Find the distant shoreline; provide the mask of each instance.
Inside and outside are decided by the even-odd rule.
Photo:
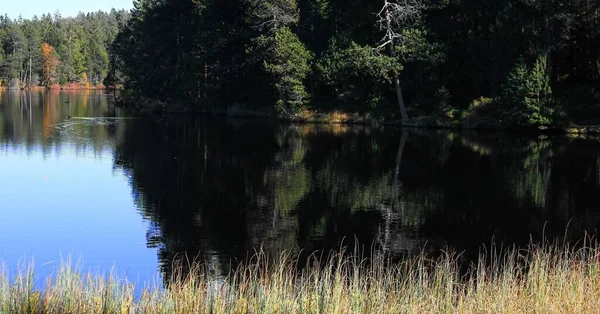
[[[0,86],[0,91],[12,90],[17,91],[34,91],[57,90],[104,90],[107,88],[101,84],[93,86],[82,86],[79,84],[57,85],[59,84],[48,87],[44,86],[26,87],[20,87],[16,89],[11,89],[5,86]]]
[[[266,110],[253,110],[244,108],[240,106],[232,106],[226,109],[213,108],[195,109],[185,106],[176,104],[167,106],[165,102],[143,99],[135,104],[120,104],[126,108],[143,115],[193,115],[217,116],[241,118],[248,118],[269,119],[293,123],[335,124],[348,125],[372,125],[393,126],[409,128],[484,131],[524,132],[544,134],[560,133],[575,136],[600,135],[600,124],[588,124],[584,125],[570,124],[555,124],[543,129],[532,127],[508,126],[497,120],[488,117],[468,118],[459,121],[430,116],[415,117],[404,123],[398,119],[366,113],[355,113],[338,110],[323,112],[306,110],[294,116],[282,116]]]

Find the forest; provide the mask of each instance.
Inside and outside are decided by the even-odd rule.
[[[43,86],[51,88],[85,88],[96,87],[103,88],[102,83],[109,71],[109,62],[110,46],[128,19],[130,12],[113,10],[109,12],[98,12],[85,14],[81,13],[75,17],[62,17],[59,11],[53,14],[43,14],[39,19],[37,16],[27,20],[20,18],[12,20],[7,16],[0,16],[0,86],[5,86],[11,89],[32,88]]]
[[[2,77],[26,85],[101,84],[122,90],[121,101],[138,107],[150,100],[161,109],[183,109],[187,111],[239,110],[267,112],[283,118],[303,117],[312,113],[353,113],[404,122],[432,119],[456,124],[522,126],[545,128],[554,125],[600,125],[600,92],[597,88],[600,76],[600,0],[310,0],[136,0],[131,12],[81,14],[74,19],[45,15],[41,19],[11,21],[5,18],[0,23]]]
[[[114,75],[108,77],[123,84],[129,94],[208,108],[237,106],[268,109],[282,116],[295,116],[306,110],[325,111],[367,112],[406,120],[417,117],[432,116],[453,120],[490,117],[505,124],[543,127],[555,123],[589,123],[599,116],[598,98],[600,21],[600,0],[384,0],[376,1],[354,0],[237,0],[209,1],[137,0],[131,18],[114,43]]]

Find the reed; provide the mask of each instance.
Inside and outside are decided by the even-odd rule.
[[[357,250],[350,252],[343,250],[325,257],[313,257],[302,264],[287,253],[273,259],[260,252],[235,269],[226,277],[218,277],[210,274],[207,267],[195,265],[191,272],[176,271],[168,289],[147,286],[136,298],[134,286],[114,275],[103,276],[83,273],[79,267],[64,262],[40,292],[34,288],[35,275],[32,266],[25,267],[12,277],[3,266],[0,276],[0,313],[7,313],[600,313],[600,254],[598,243],[574,246],[554,244],[531,245],[526,249],[503,250],[493,247],[481,250],[479,260],[466,269],[460,269],[459,254],[445,253],[433,260],[423,255],[398,263],[391,263],[383,254],[371,253],[366,257]]]

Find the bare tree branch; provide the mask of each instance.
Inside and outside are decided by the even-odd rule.
[[[248,0],[249,6],[249,15],[254,26],[253,27],[259,30],[270,34],[275,32],[284,26],[296,23],[299,17],[299,14],[295,0],[274,0],[270,1],[266,0]]]
[[[377,13],[377,24],[380,30],[385,32],[385,34],[379,43],[377,48],[382,48],[398,40],[402,44],[406,40],[401,31],[402,28],[410,27],[420,20],[423,7],[421,0],[384,0],[384,5],[381,10]]]
[[[390,57],[394,58],[396,53],[394,46],[395,42],[404,45],[407,38],[402,30],[404,28],[411,27],[420,20],[422,10],[423,6],[420,0],[384,0],[384,5],[377,15],[378,20],[377,23],[380,30],[386,32],[376,48],[378,50],[387,46]],[[392,70],[392,75],[402,119],[403,123],[409,119],[404,101],[398,71]]]

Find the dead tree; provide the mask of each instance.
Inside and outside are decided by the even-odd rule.
[[[394,58],[396,55],[396,44],[404,45],[406,38],[402,30],[413,25],[421,18],[422,5],[420,0],[384,0],[384,5],[377,15],[379,29],[385,33],[377,48],[379,49],[387,47],[390,57]],[[392,76],[394,83],[403,123],[409,119],[402,93],[398,71],[392,70]]]

